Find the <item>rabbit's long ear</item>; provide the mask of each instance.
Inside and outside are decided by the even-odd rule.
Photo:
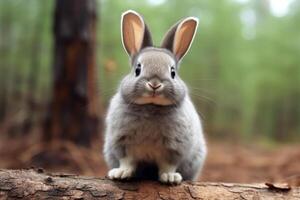
[[[152,40],[150,32],[143,20],[142,16],[137,13],[137,12],[130,10],[128,10],[122,14],[121,21],[121,32],[123,45],[125,49],[130,56],[133,56],[139,51],[143,48],[148,46],[152,46]]]
[[[170,50],[175,56],[178,61],[182,59],[184,55],[188,52],[188,50],[190,47],[194,38],[197,29],[198,23],[198,19],[194,17],[188,17],[181,21],[180,21],[176,24],[168,31],[163,40],[161,47]]]

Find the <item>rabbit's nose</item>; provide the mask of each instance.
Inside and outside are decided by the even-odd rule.
[[[149,82],[147,83],[149,87],[150,86],[153,90],[155,90],[161,87],[162,85],[159,83],[153,83]]]

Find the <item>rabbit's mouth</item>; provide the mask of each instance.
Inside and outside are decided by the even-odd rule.
[[[152,98],[158,97],[159,95],[157,92],[153,91],[151,95]]]
[[[165,96],[154,91],[150,94],[146,94],[138,98],[134,101],[137,104],[149,104],[162,105],[166,106],[167,105],[172,105],[173,103],[172,101],[165,97]]]

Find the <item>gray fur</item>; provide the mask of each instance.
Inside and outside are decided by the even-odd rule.
[[[179,22],[177,23],[168,30],[166,35],[165,35],[161,45],[161,47],[167,49],[172,52],[173,46],[173,42],[175,35],[176,30],[179,24]]]
[[[179,68],[174,56],[169,50],[160,48],[150,47],[142,49],[139,53],[132,58],[132,70],[122,81],[120,86],[117,92],[111,100],[107,113],[104,149],[104,157],[110,169],[119,167],[119,160],[127,156],[131,156],[136,163],[142,162],[150,164],[154,164],[158,166],[162,163],[168,163],[174,165],[184,180],[195,180],[203,165],[206,155],[206,146],[201,123],[196,110],[190,99],[186,85],[176,73],[175,79],[171,79],[170,72],[171,67]],[[169,105],[145,104],[138,104],[134,102],[142,96],[149,93],[144,85],[149,81],[160,81],[164,86],[163,90],[158,93],[170,101]],[[135,75],[135,70],[137,63],[141,63],[142,67],[141,73],[137,78]]]

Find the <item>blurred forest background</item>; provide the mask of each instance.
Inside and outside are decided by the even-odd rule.
[[[181,76],[189,86],[192,98],[201,114],[211,149],[203,180],[240,181],[256,181],[268,179],[281,179],[291,176],[300,176],[300,91],[300,1],[294,0],[161,0],[118,0],[114,1],[104,0],[73,1],[63,0],[67,5],[54,6],[59,1],[19,0],[1,0],[0,6],[0,167],[15,168],[42,166],[54,170],[67,171],[93,175],[105,175],[105,168],[101,156],[101,135],[103,128],[102,120],[110,98],[114,93],[122,77],[129,72],[129,61],[120,41],[120,14],[129,8],[142,13],[153,35],[155,42],[158,46],[167,29],[184,16],[197,16],[200,20],[198,32],[189,53],[183,60],[180,70]],[[82,61],[79,68],[85,70],[74,72],[80,92],[86,99],[71,92],[69,100],[59,101],[57,97],[66,98],[69,85],[59,91],[56,81],[68,78],[68,70],[57,74],[57,66],[66,67],[60,61],[61,55],[68,56],[68,53],[60,54],[65,46],[75,50],[70,53],[75,58],[87,51],[87,60]],[[86,28],[86,32],[75,29],[70,29],[76,32],[72,40],[64,40],[59,34],[69,30],[63,28],[68,25],[82,28]],[[55,116],[65,111],[77,116],[87,112],[86,117],[73,119]],[[79,124],[84,122],[84,129],[92,126],[92,133],[78,135]],[[70,119],[70,126],[59,129],[56,123]],[[84,12],[78,11],[84,4],[88,7]],[[69,4],[76,11],[72,12],[65,8]],[[65,106],[78,97],[79,102]],[[62,136],[57,136],[56,130],[60,130]],[[66,136],[71,132],[78,136]],[[85,19],[81,25],[78,19]],[[60,159],[56,156],[59,148]],[[69,111],[76,106],[77,111]],[[59,104],[64,111],[58,110]],[[71,67],[76,64],[68,63]],[[84,24],[89,24],[87,29]]]

